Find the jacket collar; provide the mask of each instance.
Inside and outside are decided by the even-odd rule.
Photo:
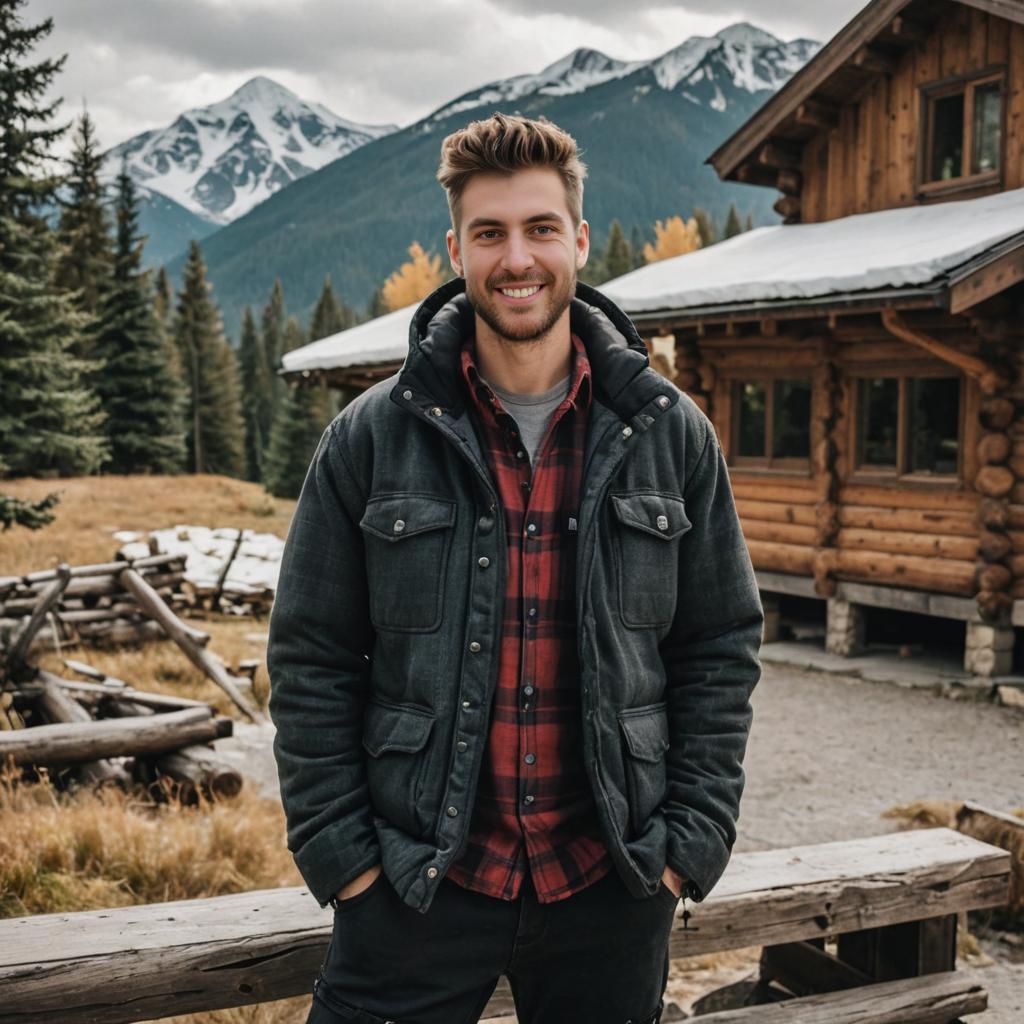
[[[576,293],[570,304],[570,325],[583,341],[590,362],[595,399],[612,408],[620,419],[630,423],[642,410],[655,416],[660,409],[653,400],[666,395],[672,407],[679,395],[650,364],[646,348],[631,320],[614,302],[594,288],[577,281]],[[475,332],[475,313],[465,292],[465,280],[459,276],[436,289],[420,303],[410,323],[409,350],[391,397],[396,401],[409,388],[424,402],[437,405],[457,416],[462,413],[466,398],[459,384],[461,347],[466,332]]]

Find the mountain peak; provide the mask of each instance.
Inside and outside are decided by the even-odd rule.
[[[247,81],[232,93],[228,100],[244,103],[255,103],[263,105],[277,103],[284,101],[295,102],[301,102],[298,96],[286,87],[265,75],[257,75]]]
[[[770,33],[748,22],[740,22],[729,26],[716,33],[715,38],[729,44],[736,46],[743,46],[766,47],[782,45],[782,40]]]

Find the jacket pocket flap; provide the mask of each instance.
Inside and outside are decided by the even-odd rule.
[[[637,492],[622,494],[612,494],[611,499],[616,516],[623,524],[636,528],[661,539],[670,540],[689,530],[692,526],[685,513],[685,502],[681,497],[664,493]]]
[[[455,518],[455,501],[448,499],[418,494],[401,494],[372,498],[367,503],[359,526],[364,530],[388,541],[398,541],[425,531],[451,526]]]
[[[669,747],[668,725],[666,703],[662,703],[636,708],[621,709],[618,713],[619,722],[623,731],[630,754],[640,760],[656,762],[662,760]]]
[[[384,704],[372,699],[366,706],[363,724],[362,746],[375,758],[386,751],[413,752],[420,750],[426,743],[434,722],[433,713],[414,705]]]

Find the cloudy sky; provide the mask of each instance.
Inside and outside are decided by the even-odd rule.
[[[53,91],[65,99],[59,110],[63,121],[74,117],[86,103],[97,124],[100,143],[105,149],[143,130],[168,124],[181,111],[222,99],[255,74],[264,74],[357,123],[408,125],[459,94],[494,79],[539,70],[581,45],[627,60],[654,58],[694,35],[710,35],[736,21],[749,21],[787,40],[800,36],[826,41],[865,4],[861,0],[707,0],[501,0],[227,0],[27,0],[22,16],[32,24],[52,15],[55,29],[37,53],[69,55]]]

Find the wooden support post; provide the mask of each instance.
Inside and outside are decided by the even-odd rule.
[[[71,579],[71,567],[63,563],[56,569],[56,578],[46,586],[40,595],[31,614],[23,624],[12,643],[0,676],[15,679],[24,675],[26,668],[26,657],[33,639],[43,624],[49,612],[59,601]]]
[[[914,977],[955,969],[957,914],[950,914],[939,917],[900,923],[872,929],[841,934],[838,939],[837,950],[839,959],[864,973],[875,982]]]
[[[243,540],[245,531],[241,528],[238,528],[235,542],[229,556],[225,562],[218,576],[215,588],[210,601],[210,606],[211,610],[217,610],[228,573],[237,555]]]

